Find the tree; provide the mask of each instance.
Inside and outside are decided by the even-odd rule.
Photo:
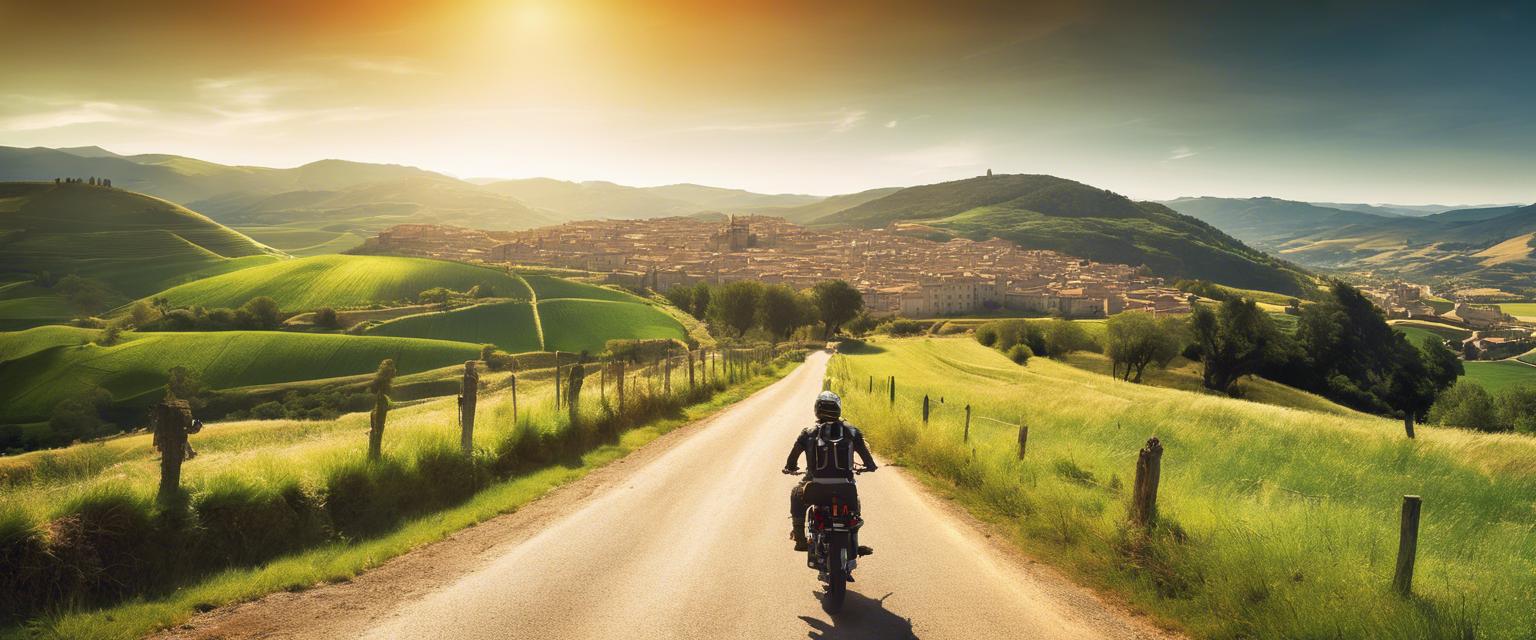
[[[1433,336],[1425,336],[1418,347],[1412,346],[1402,334],[1398,332],[1396,348],[1399,354],[1395,369],[1390,378],[1388,401],[1401,412],[1407,436],[1414,437],[1413,424],[1427,414],[1441,392],[1451,386],[1464,371],[1463,365],[1454,352],[1447,348],[1442,340]]]
[[[339,316],[335,309],[331,307],[323,307],[315,311],[314,324],[319,327],[330,329],[340,329],[341,327]]]
[[[451,290],[443,287],[434,287],[423,291],[418,294],[418,301],[423,304],[432,304],[443,305],[448,302],[453,293]]]
[[[1098,345],[1087,333],[1081,324],[1065,319],[1055,319],[1046,323],[1042,330],[1042,334],[1046,355],[1052,358],[1062,358],[1075,351],[1095,351]]]
[[[1462,427],[1492,432],[1509,430],[1500,423],[1493,399],[1490,395],[1480,384],[1463,379],[1440,394],[1429,413],[1430,421],[1441,425]]]
[[[816,304],[819,319],[825,326],[825,337],[829,338],[837,333],[841,326],[858,316],[864,307],[863,295],[848,283],[842,280],[822,281],[815,285],[812,296]]]
[[[777,339],[787,338],[797,327],[806,323],[805,306],[802,302],[802,296],[789,286],[780,284],[765,287],[761,303],[762,325]]]
[[[1299,387],[1317,391],[1337,401],[1362,411],[1385,412],[1392,410],[1390,399],[1392,376],[1401,360],[1396,331],[1386,321],[1384,313],[1357,289],[1343,282],[1334,282],[1327,299],[1301,308],[1296,339],[1306,359],[1304,366],[1296,367],[1291,378],[1283,381]]]
[[[64,297],[66,302],[76,311],[83,314],[94,314],[106,308],[111,300],[117,297],[115,293],[100,282],[76,275],[68,275],[58,281],[54,288],[58,292]]]
[[[664,294],[669,302],[679,309],[686,313],[692,313],[692,303],[694,288],[690,286],[682,285],[675,285]]]
[[[699,282],[693,288],[690,312],[695,318],[702,321],[706,319],[712,296],[713,290],[707,283]]]
[[[200,378],[197,374],[182,366],[175,366],[168,370],[168,377],[166,385],[167,399],[178,399],[187,401],[192,409],[199,409],[204,403],[198,397],[204,388]]]
[[[1191,319],[1191,333],[1200,347],[1202,366],[1202,381],[1206,388],[1230,394],[1233,386],[1241,377],[1254,373],[1266,362],[1279,338],[1279,333],[1268,316],[1250,299],[1234,298],[1222,302],[1216,311],[1203,307],[1196,307]]]
[[[121,341],[121,335],[123,330],[121,322],[115,321],[106,326],[95,340],[95,344],[106,347],[114,346]]]
[[[141,328],[157,319],[161,314],[149,303],[141,300],[134,303],[131,307],[127,316],[132,326],[136,328]]]
[[[763,286],[756,281],[740,280],[723,285],[713,294],[708,315],[711,323],[721,330],[729,329],[737,336],[743,335],[755,325],[758,315],[758,309],[763,293]]]
[[[95,436],[102,430],[103,422],[100,417],[100,396],[102,390],[98,389],[82,397],[68,398],[54,405],[48,423],[51,434],[56,441],[65,444],[80,440],[85,440]]]
[[[254,328],[262,330],[272,330],[277,328],[282,324],[284,317],[277,303],[273,298],[266,296],[259,296],[248,301],[240,310],[249,315],[249,322]]]
[[[1536,385],[1521,385],[1504,389],[1495,397],[1495,407],[1499,422],[1519,432],[1536,435]]]
[[[1106,324],[1105,352],[1111,358],[1113,375],[1121,379],[1140,383],[1146,366],[1164,367],[1183,350],[1185,329],[1179,319],[1170,317],[1157,318],[1148,313],[1132,311],[1118,314],[1110,318]]]

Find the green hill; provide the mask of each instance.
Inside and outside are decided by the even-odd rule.
[[[402,375],[477,359],[480,345],[425,339],[242,331],[199,333],[126,333],[121,343],[108,347],[82,343],[94,336],[95,331],[58,327],[43,327],[21,332],[0,334],[0,422],[27,422],[45,420],[54,406],[63,399],[82,397],[98,387],[108,391],[116,403],[138,404],[159,396],[169,368],[180,365],[200,375],[207,387],[216,389],[363,374],[375,370],[383,358],[394,358]]]
[[[602,300],[621,302],[645,302],[642,298],[626,292],[550,276],[549,275],[522,275],[524,280],[535,293],[540,301],[567,298]]]
[[[322,307],[349,308],[416,299],[420,292],[437,286],[463,292],[477,285],[485,296],[526,297],[526,288],[517,277],[502,271],[462,263],[419,258],[374,256],[326,255],[284,261],[208,278],[162,291],[156,295],[168,298],[173,306],[236,307],[257,296],[271,296],[285,311],[306,311]]]
[[[543,329],[545,350],[601,352],[607,340],[618,339],[686,339],[686,329],[674,318],[651,305],[601,300],[561,299],[546,301],[541,300],[537,308]]]
[[[50,183],[0,183],[0,282],[0,308],[9,324],[56,321],[92,310],[67,308],[49,281],[29,285],[35,274],[47,272],[55,279],[76,274],[106,286],[103,303],[109,306],[188,281],[278,260],[285,255],[198,213],[166,201],[121,189]]]
[[[1073,181],[1046,175],[995,175],[909,188],[818,219],[816,223],[876,227],[903,221],[922,222],[946,232],[980,240],[998,236],[1031,249],[1047,249],[1104,262],[1147,266],[1163,277],[1203,279],[1237,287],[1303,295],[1313,290],[1310,275],[1294,266],[1261,253],[1205,223],[1156,203],[1134,202],[1122,196]]]
[[[532,305],[527,302],[502,302],[476,305],[450,311],[427,313],[402,317],[375,325],[365,332],[369,335],[414,337],[457,341],[480,344],[492,344],[503,351],[517,353],[541,350],[541,343]]]

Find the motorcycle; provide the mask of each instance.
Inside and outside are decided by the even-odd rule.
[[[818,579],[825,584],[824,609],[830,613],[835,613],[840,610],[846,595],[846,583],[853,580],[852,571],[856,568],[860,550],[854,547],[855,534],[864,522],[859,514],[853,513],[849,505],[841,504],[835,497],[830,505],[811,505],[806,519],[807,537],[807,566],[818,571]],[[854,467],[855,474],[865,473],[867,469],[860,467]],[[785,475],[799,475],[798,471],[784,470]]]

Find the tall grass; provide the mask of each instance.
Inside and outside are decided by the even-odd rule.
[[[1038,357],[1023,367],[965,338],[879,341],[836,358],[829,373],[835,389],[845,393],[846,413],[868,434],[876,450],[926,474],[984,516],[1004,525],[1028,551],[1063,565],[1085,582],[1120,595],[1135,606],[1204,638],[1536,638],[1536,439],[1424,427],[1415,441],[1403,439],[1399,424],[1375,417],[1298,410],[1128,383]],[[1159,525],[1147,532],[1125,524],[1137,450],[1154,434],[1164,443]],[[1422,494],[1425,503],[1414,596],[1403,598],[1392,591],[1400,501],[1403,494]],[[982,418],[1030,425],[1027,458],[1016,460],[1016,427]],[[896,375],[898,398],[893,406],[879,384],[869,393],[867,379]],[[932,421],[924,426],[919,405],[925,392],[935,399]],[[969,443],[962,442],[964,405],[974,410]]]
[[[618,440],[624,431],[651,420],[680,414],[681,409],[772,370],[759,364],[735,380],[723,377],[691,388],[674,373],[673,394],[662,393],[658,384],[630,384],[623,412],[615,410],[611,385],[605,397],[591,373],[574,422],[566,409],[555,410],[550,376],[530,371],[519,381],[518,418],[513,420],[510,398],[487,376],[494,391],[482,393],[472,456],[459,452],[456,404],[451,397],[391,411],[382,461],[365,461],[367,415],[355,414],[324,422],[251,422],[214,425],[191,439],[200,454],[184,465],[182,499],[160,504],[153,499],[159,469],[147,434],[17,457],[0,468],[0,623],[109,605],[130,597],[158,598],[180,586],[222,570],[260,565],[294,552],[336,543],[355,543],[391,532],[416,517],[459,505],[494,484],[554,465],[581,466],[583,453]]]

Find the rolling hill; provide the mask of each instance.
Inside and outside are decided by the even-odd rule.
[[[204,333],[126,333],[122,342],[106,347],[88,343],[97,331],[62,327],[42,327],[26,331],[0,334],[0,422],[21,423],[46,420],[53,406],[65,399],[81,397],[98,387],[106,390],[116,403],[148,403],[162,393],[168,368],[182,365],[200,376],[209,388],[217,389],[354,375],[374,371],[383,358],[394,358],[402,375],[447,366],[479,357],[479,344],[405,338],[239,331]]]
[[[72,309],[62,302],[63,293],[51,282],[34,282],[38,273],[47,272],[52,280],[76,274],[103,284],[109,290],[98,297],[108,306],[185,282],[282,259],[286,255],[190,210],[164,200],[119,189],[75,184],[49,183],[0,183],[0,283],[0,306],[9,325],[63,320],[90,309]]]
[[[526,288],[519,278],[503,271],[461,263],[420,258],[372,256],[328,255],[288,260],[207,278],[165,290],[151,297],[166,297],[172,306],[237,307],[257,296],[272,296],[284,311],[307,311],[322,307],[347,308],[413,300],[424,290],[440,286],[462,292],[479,285],[484,296],[527,297]]]
[[[896,222],[920,222],[944,232],[979,240],[998,236],[1028,248],[1053,250],[1098,261],[1147,266],[1155,273],[1170,278],[1198,278],[1238,287],[1304,295],[1312,291],[1311,276],[1293,266],[1258,252],[1210,225],[1156,203],[1135,202],[1116,194],[1070,180],[1044,175],[995,175],[902,189],[888,195],[816,219],[813,224],[879,227]]]
[[[1349,211],[1321,209],[1311,204],[1269,199],[1187,198],[1168,202],[1170,207],[1206,221],[1263,250],[1310,267],[1346,271],[1369,271],[1375,274],[1429,282],[1445,289],[1494,288],[1516,297],[1536,296],[1536,259],[1531,258],[1536,231],[1536,206],[1497,206],[1447,210],[1417,217],[1367,215]]]
[[[498,349],[511,353],[541,351],[542,345],[532,305],[524,300],[474,305],[448,311],[431,312],[407,316],[380,323],[366,330],[367,335],[423,338],[495,345]]]

